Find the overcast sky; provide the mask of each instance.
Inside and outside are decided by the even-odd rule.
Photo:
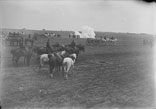
[[[2,26],[0,27],[5,28],[15,28],[20,29],[24,28],[29,29],[44,29],[42,28],[49,30],[81,30],[82,25],[83,26],[88,26],[94,28],[95,31],[112,32],[123,32],[144,33],[148,33],[153,34],[154,32],[154,11],[156,8],[154,9],[155,4],[146,4],[141,2],[137,2],[132,0],[87,0],[51,0],[22,0],[24,1],[18,0],[19,1],[11,0],[3,0],[5,1],[0,0],[0,19]]]

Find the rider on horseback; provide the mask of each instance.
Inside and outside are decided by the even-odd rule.
[[[25,48],[22,42],[20,42],[19,45],[20,49],[25,49]]]
[[[71,45],[72,48],[76,46],[75,41],[73,40],[70,45]]]
[[[46,44],[46,49],[48,53],[51,53],[52,51],[52,49],[49,43],[49,38]]]
[[[114,40],[112,39],[114,39],[113,35],[110,39]]]

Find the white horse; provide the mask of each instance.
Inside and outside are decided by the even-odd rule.
[[[118,42],[117,38],[105,38],[107,39],[103,39],[103,40],[106,44],[107,45],[116,45],[117,40]]]
[[[110,40],[112,45],[116,45],[116,43],[118,40],[119,39],[115,38]]]
[[[49,61],[48,54],[44,54],[40,55],[39,69],[41,69],[41,67],[42,67],[47,64],[48,64]],[[65,56],[67,52],[64,50],[65,51],[61,51],[56,53],[58,59],[59,57],[60,59]],[[55,56],[53,52],[51,55],[54,56]]]
[[[69,56],[69,57],[64,58],[63,63],[63,68],[65,75],[65,79],[68,79],[68,75],[69,71],[71,68],[74,69],[74,64],[77,56],[75,55],[77,54],[72,54],[70,55]]]
[[[49,62],[48,54],[43,54],[41,55],[40,56],[40,64],[39,62],[40,66],[39,64],[39,69]]]
[[[107,40],[104,38],[101,39],[104,44],[107,45]]]

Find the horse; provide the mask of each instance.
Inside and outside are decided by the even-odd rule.
[[[87,43],[90,44],[88,45],[93,44],[97,42],[96,40],[91,38],[87,38]]]
[[[61,65],[62,61],[64,57],[68,56],[68,52],[64,50],[64,51],[57,52],[53,53],[48,53],[58,58],[57,65],[58,65],[58,69]],[[39,69],[46,64],[48,64],[49,61],[48,54],[44,54],[40,55],[40,62]],[[57,66],[56,65],[56,67],[57,67]]]
[[[111,43],[114,45],[116,45],[116,42],[119,40],[117,38],[113,38],[112,40],[111,38]]]
[[[13,63],[15,60],[15,62],[18,67],[18,62],[21,57],[24,57],[24,65],[26,63],[28,67],[30,65],[30,61],[33,54],[33,52],[31,48],[27,48],[26,47],[22,48],[18,48],[11,50],[12,58]]]
[[[34,41],[38,39],[37,38],[35,35],[32,37],[31,37],[30,33],[27,39],[26,37],[24,43],[25,41],[25,45],[27,45],[27,42],[30,42],[32,47],[34,45]]]
[[[65,50],[70,54],[71,54],[75,53],[77,56],[78,58],[80,51],[81,51],[85,52],[85,48],[84,45],[78,44],[74,46],[68,45],[65,46]]]
[[[118,42],[117,38],[112,37],[110,38],[106,38],[106,44],[109,45],[116,45],[117,40]]]
[[[25,41],[25,45],[27,45],[27,42],[30,42],[32,47],[34,43],[34,40],[29,38],[26,38]]]
[[[47,65],[49,61],[48,54],[42,54],[41,56],[40,54],[40,58],[39,65],[40,63],[39,68],[39,69],[45,65],[46,63]]]
[[[48,54],[47,48],[45,47],[39,47],[35,46],[34,48],[33,46],[33,52],[37,54],[38,56],[44,54]]]
[[[53,74],[54,68],[56,70],[57,69],[61,70],[59,69],[61,68],[64,58],[68,56],[70,54],[66,51],[62,51],[60,52],[49,54],[48,53],[49,63],[48,61],[49,65],[49,69],[50,75],[53,79]]]
[[[62,66],[63,59],[69,55],[69,52],[65,50],[61,51],[60,51],[56,53],[54,53],[55,56],[59,58],[58,64],[59,65],[55,67],[60,71]]]
[[[16,42],[17,47],[19,44],[19,43],[23,43],[23,39],[22,34],[18,33],[14,33],[16,32],[12,33],[8,33],[10,34],[6,37],[8,37],[7,41],[10,41],[10,45],[14,46]]]
[[[79,44],[77,45],[76,46],[73,53],[75,53],[77,56],[78,57],[80,51],[85,52],[85,48],[84,45]]]
[[[107,46],[107,41],[105,36],[104,38],[101,39],[105,46],[106,44]]]
[[[68,77],[69,71],[71,68],[74,69],[74,64],[77,56],[75,55],[77,54],[72,54],[68,56],[69,57],[64,58],[63,63],[63,71],[65,74],[65,78],[67,81]]]

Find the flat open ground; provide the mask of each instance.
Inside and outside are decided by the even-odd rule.
[[[9,52],[12,47],[6,46],[4,50],[5,52],[4,60],[4,64],[2,72],[4,76],[3,75],[2,90],[2,108],[13,108],[17,107],[32,108],[46,108],[50,107],[59,108],[63,107],[94,108],[100,107],[107,108],[154,108],[155,104],[154,73],[154,60],[153,47],[149,46],[148,45],[144,46],[140,43],[136,42],[137,41],[132,39],[130,43],[128,39],[127,42],[123,41],[119,41],[117,45],[111,46],[97,45],[99,46],[91,46],[85,45],[85,52],[81,53],[76,63],[75,62],[74,74],[69,77],[69,80],[64,80],[62,76],[57,72],[54,79],[51,79],[49,75],[48,66],[46,66],[39,71],[35,67],[35,65],[32,58],[32,63],[30,67],[23,66],[23,61],[21,58],[20,63],[21,63],[19,67],[17,67],[12,63]],[[62,38],[60,39],[54,39],[61,43],[70,43],[72,39]],[[45,46],[46,39],[44,40],[40,40],[34,44]],[[85,44],[84,40],[77,39],[75,42]],[[53,42],[54,40],[50,40]]]

